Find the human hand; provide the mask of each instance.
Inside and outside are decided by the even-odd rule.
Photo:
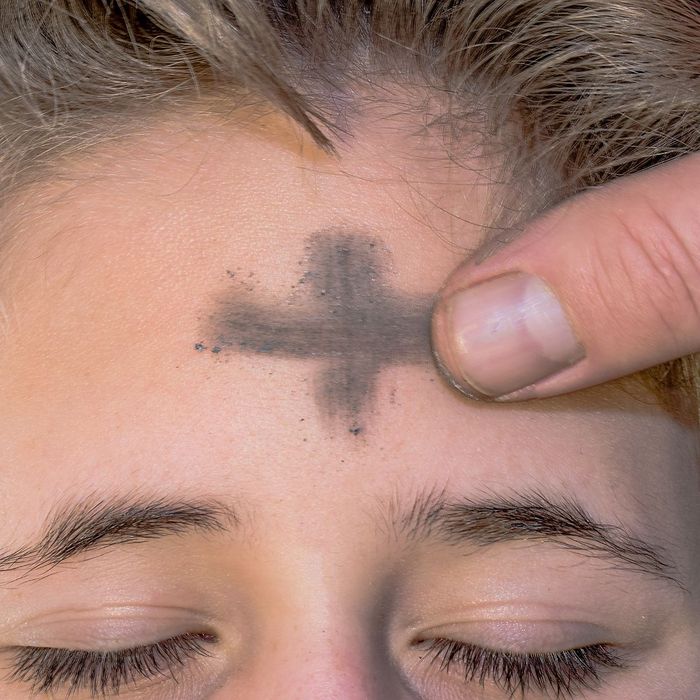
[[[557,395],[597,384],[700,350],[700,154],[695,154],[581,194],[529,225],[520,237],[481,263],[468,261],[453,273],[439,295],[433,317],[433,347],[441,365],[457,388],[475,398],[517,400]]]

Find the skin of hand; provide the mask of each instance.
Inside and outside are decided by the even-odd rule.
[[[474,255],[451,275],[440,294],[433,316],[433,348],[443,369],[457,388],[475,399],[520,400],[557,395],[599,384],[700,350],[700,154],[694,154],[578,195],[528,226],[516,240],[486,257]]]

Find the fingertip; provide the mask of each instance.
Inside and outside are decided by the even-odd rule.
[[[441,296],[435,306],[432,323],[432,342],[437,364],[451,385],[470,398],[484,400],[495,400],[506,396],[516,401],[516,393],[579,362],[586,355],[560,303],[548,285],[536,276],[515,272],[495,277],[484,282]]]
[[[445,381],[454,389],[469,399],[477,401],[492,401],[492,397],[480,391],[469,382],[462,374],[460,366],[455,356],[450,319],[449,305],[447,300],[441,296],[437,300],[433,308],[431,324],[431,347],[435,365]]]

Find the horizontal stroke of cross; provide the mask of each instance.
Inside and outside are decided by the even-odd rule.
[[[231,295],[212,318],[216,353],[228,351],[283,357],[318,360],[321,364],[316,380],[315,396],[317,404],[326,417],[345,417],[351,421],[350,431],[356,434],[361,431],[360,420],[372,398],[379,373],[388,366],[430,363],[431,359],[430,344],[430,323],[431,297],[402,295],[390,289],[385,279],[388,254],[377,239],[344,231],[317,233],[309,239],[308,269],[302,280],[308,290],[308,302],[296,308],[257,304],[241,298],[240,293]]]

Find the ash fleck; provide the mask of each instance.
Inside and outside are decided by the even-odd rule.
[[[358,426],[353,426],[349,428],[349,432],[355,436],[359,435],[362,431],[362,428]]]
[[[203,343],[199,343],[199,342],[194,345],[194,349],[199,352],[205,351],[206,347]]]
[[[222,348],[218,346],[214,346],[211,351],[213,353],[217,354],[221,352]]]

